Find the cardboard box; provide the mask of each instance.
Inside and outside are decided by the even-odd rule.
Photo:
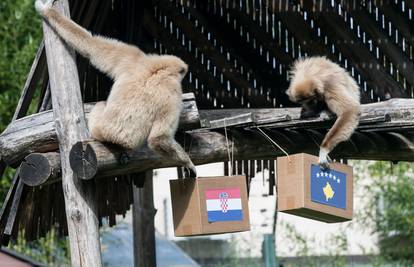
[[[288,161],[288,157],[281,157],[277,158],[277,180],[278,192],[277,196],[278,202],[278,211],[296,215],[312,219],[330,223],[347,221],[352,219],[353,213],[353,168],[347,165],[338,163],[330,163],[330,170],[325,171],[321,170],[318,164],[318,157],[311,155],[302,153],[298,154],[290,155],[291,162]]]
[[[250,230],[250,228],[247,189],[245,176],[224,176],[220,177],[202,177],[195,179],[170,180],[170,185],[173,215],[174,229],[175,236],[186,236],[212,234],[246,231]]]

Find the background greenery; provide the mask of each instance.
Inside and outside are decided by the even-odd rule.
[[[381,257],[388,262],[392,261],[405,266],[414,266],[414,165],[411,163],[401,163],[394,165],[388,162],[376,162],[368,165],[368,171],[372,180],[372,185],[366,187],[369,201],[366,211],[361,217],[368,229],[378,236],[378,241]]]
[[[0,132],[3,131],[10,121],[12,117],[23,86],[30,68],[38,46],[42,37],[42,30],[40,20],[33,7],[34,0],[4,0],[0,2],[0,104]],[[9,188],[12,175],[12,171],[8,170],[5,175],[0,181],[0,193],[1,201],[3,201],[5,194]]]

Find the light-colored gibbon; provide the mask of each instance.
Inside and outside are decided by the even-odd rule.
[[[338,143],[349,139],[357,127],[359,122],[360,108],[360,93],[358,85],[352,77],[340,66],[324,57],[309,57],[295,61],[291,70],[291,79],[289,88],[286,92],[290,100],[302,105],[301,117],[306,118],[316,116],[324,110],[331,112],[336,114],[337,118],[333,126],[327,133],[322,142],[319,153],[319,162],[322,168],[329,168],[328,155]]]
[[[123,43],[117,40],[93,35],[89,32],[52,8],[53,0],[36,0],[35,5],[36,10],[64,41],[82,55],[89,59],[96,68],[110,76],[114,82],[107,101],[98,102],[93,108],[89,117],[88,125],[93,138],[103,142],[108,142],[120,145],[128,149],[136,149],[147,141],[150,148],[161,156],[175,159],[182,165],[194,172],[192,176],[196,176],[196,169],[190,158],[179,144],[175,141],[174,136],[178,126],[179,118],[182,107],[182,87],[181,82],[188,69],[187,64],[177,57],[168,55],[154,55],[146,54],[137,47]]]

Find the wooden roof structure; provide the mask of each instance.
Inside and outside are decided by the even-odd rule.
[[[273,178],[275,172],[274,157],[283,154],[263,137],[259,129],[265,132],[290,153],[301,152],[317,153],[319,143],[332,121],[319,118],[304,121],[299,119],[299,111],[288,99],[284,92],[288,86],[288,69],[293,60],[299,57],[315,55],[324,55],[346,68],[360,85],[364,106],[360,126],[350,141],[340,145],[332,154],[337,158],[413,161],[414,119],[414,67],[413,62],[414,30],[413,17],[414,3],[402,0],[389,1],[303,0],[218,0],[198,1],[194,0],[98,1],[70,0],[71,18],[91,31],[137,45],[148,53],[177,55],[189,64],[189,72],[183,83],[184,97],[186,104],[177,136],[196,164],[227,161],[227,151],[223,128],[228,128],[234,148],[233,174],[245,174],[251,178],[258,171],[267,168]],[[19,167],[0,213],[0,237],[5,245],[11,237],[16,237],[19,228],[25,229],[25,236],[29,241],[43,235],[53,226],[57,226],[60,234],[67,235],[67,229],[62,187],[58,182],[61,168],[58,149],[58,140],[54,126],[50,86],[46,62],[45,45],[41,42],[11,124],[0,136],[1,174],[6,166]],[[96,142],[91,142],[86,145],[95,152],[95,164],[92,169],[79,169],[77,175],[104,177],[95,183],[98,201],[98,219],[108,218],[110,225],[116,224],[115,215],[126,213],[132,202],[132,183],[142,184],[142,176],[129,174],[162,167],[175,166],[175,162],[159,158],[145,149],[126,156],[116,148],[108,148]],[[107,98],[112,82],[91,66],[86,59],[77,56],[77,66],[83,103],[95,102]],[[36,90],[40,91],[37,114],[25,117]],[[22,177],[27,184],[38,185],[33,187],[25,186]],[[108,161],[102,165],[102,156]],[[224,170],[229,174],[228,163]],[[49,166],[39,170],[38,166]],[[273,191],[273,183],[268,193]]]

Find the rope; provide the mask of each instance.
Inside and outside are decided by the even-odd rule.
[[[277,147],[287,156],[289,162],[290,164],[291,160],[289,154],[279,145],[270,137],[259,127],[256,127],[264,137],[266,137],[271,143]]]
[[[228,157],[230,164],[230,168],[229,173],[231,177],[233,174],[233,164],[230,149],[228,138],[227,131],[226,122],[226,118],[224,118],[224,128],[226,141],[227,147]],[[233,150],[234,148],[234,141],[232,144]]]

